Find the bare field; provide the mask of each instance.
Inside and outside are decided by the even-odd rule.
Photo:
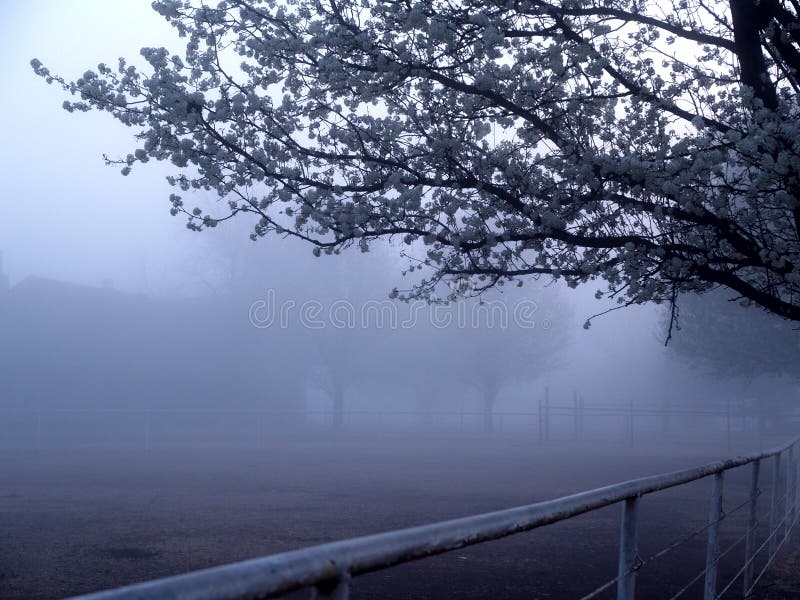
[[[397,433],[390,436],[326,437],[273,441],[256,450],[223,448],[127,450],[94,448],[2,451],[0,478],[0,596],[11,599],[50,599],[112,587],[344,538],[529,503],[627,479],[709,462],[726,454],[675,447],[630,450],[626,447],[539,445],[520,439],[406,437]],[[354,598],[575,598],[616,575],[619,511],[618,505],[533,531],[354,579]],[[641,511],[640,554],[643,559],[704,525],[711,482],[707,480],[644,498]],[[636,585],[641,598],[662,598],[675,593],[703,568],[705,538],[702,532],[657,561],[643,566]],[[745,500],[749,470],[726,474],[725,520],[721,529],[723,551],[742,536],[746,510],[733,510]],[[765,598],[799,597],[796,577],[798,553],[795,538],[763,588]],[[741,543],[722,559],[719,581],[724,585],[740,567],[743,551]],[[761,515],[769,509],[766,495],[760,501]],[[685,597],[696,598],[701,593],[698,584]],[[731,588],[741,597],[740,583]]]

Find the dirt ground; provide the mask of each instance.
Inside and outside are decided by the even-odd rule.
[[[724,449],[697,450],[687,446],[655,447],[537,445],[521,439],[470,437],[448,438],[393,436],[308,436],[271,442],[259,449],[193,448],[3,450],[0,458],[0,598],[48,600],[350,537],[529,503],[627,479],[696,465],[726,455]],[[616,575],[620,507],[613,506],[559,524],[353,579],[353,598],[529,598],[577,598]],[[687,538],[679,547],[642,568],[636,581],[639,598],[666,598],[675,593],[703,568],[706,533],[688,537],[706,521],[710,480],[645,497],[641,505],[640,556],[645,559],[676,540]],[[775,568],[764,578],[758,598],[800,598],[800,548],[795,534]],[[726,475],[725,502],[726,518],[720,531],[723,550],[741,538],[746,510],[738,508],[746,497],[748,471]],[[722,558],[719,581],[724,586],[740,568],[743,552],[741,542]],[[700,598],[700,584],[695,584],[684,597]],[[728,597],[741,597],[741,584],[737,581]],[[763,516],[769,507],[765,495],[759,511]]]

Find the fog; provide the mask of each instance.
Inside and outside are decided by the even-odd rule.
[[[731,321],[715,324],[716,347],[747,345],[737,358],[749,367],[720,371],[709,352],[691,354],[691,337],[708,340],[710,332],[692,325],[708,320],[697,310],[672,328],[673,342],[667,346],[668,310],[659,306],[615,308],[613,301],[593,298],[602,283],[573,290],[557,283],[529,282],[519,289],[510,285],[446,308],[387,300],[393,287],[409,287],[399,248],[388,242],[375,244],[371,252],[346,251],[342,256],[315,258],[302,242],[274,237],[252,243],[246,217],[200,234],[186,230],[183,220],[168,216],[169,165],[148,163],[124,178],[101,158],[124,156],[130,149],[132,132],[101,114],[68,114],[60,108],[62,94],[35,77],[27,62],[39,56],[55,71],[76,77],[85,67],[121,56],[137,58],[139,46],[178,42],[169,27],[143,2],[52,2],[4,4],[1,59],[9,91],[0,97],[7,124],[1,160],[6,172],[0,229],[4,285],[2,361],[6,371],[3,405],[18,409],[251,409],[296,412],[299,420],[329,419],[340,426],[344,417],[333,412],[422,412],[459,413],[527,413],[534,422],[544,398],[555,406],[593,405],[704,408],[715,410],[731,404],[752,413],[758,394],[791,396],[797,392],[797,370],[765,366],[789,361],[766,360],[743,329],[749,317],[728,311]],[[796,336],[784,335],[771,352],[787,356],[797,349]],[[730,298],[720,293],[700,304],[709,310]],[[198,193],[191,202],[207,207],[216,199]],[[613,438],[618,432],[611,423],[606,434]],[[483,415],[482,428],[496,429]],[[773,326],[788,331],[790,326],[776,321]]]
[[[481,453],[486,473],[502,463],[503,443],[529,443],[553,464],[584,464],[600,445],[621,446],[620,465],[646,447],[652,462],[611,473],[553,480],[552,494],[610,482],[603,478],[655,472],[671,457],[686,457],[686,445],[703,445],[705,456],[761,447],[797,427],[798,338],[789,325],[733,303],[722,292],[698,302],[688,298],[667,346],[668,309],[656,305],[608,311],[618,305],[593,297],[602,282],[575,290],[545,281],[505,286],[448,306],[409,304],[389,299],[390,292],[418,274],[401,275],[406,266],[393,242],[377,243],[370,252],[314,257],[308,245],[276,236],[252,242],[246,217],[199,234],[186,230],[184,219],[169,216],[168,165],[148,163],[125,177],[101,158],[124,156],[132,148],[132,132],[101,113],[69,114],[62,110],[63,93],[34,75],[28,63],[35,56],[70,79],[99,62],[138,56],[139,46],[164,44],[174,33],[143,1],[61,0],[31,2],[13,0],[0,7],[0,62],[5,81],[0,99],[5,131],[0,151],[4,185],[0,203],[0,391],[0,447],[6,451],[211,449],[219,462],[226,452],[267,448],[305,461],[310,448],[325,456],[339,449],[369,472],[387,457],[374,449],[388,439],[398,452],[454,452],[453,462]],[[524,499],[516,488],[487,501],[461,505],[464,512]],[[449,515],[437,510],[408,517],[412,523]],[[762,320],[755,333],[732,307]],[[193,202],[210,206],[216,199],[200,195]],[[53,467],[46,476],[68,472],[70,467]],[[431,481],[442,475],[421,468]]]

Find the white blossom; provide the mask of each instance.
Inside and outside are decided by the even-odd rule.
[[[277,232],[311,241],[316,255],[356,243],[364,251],[376,236],[398,236],[415,262],[428,274],[408,296],[436,297],[439,283],[453,277],[473,277],[484,287],[542,274],[565,278],[571,287],[601,276],[622,303],[669,300],[677,290],[703,291],[722,284],[783,317],[800,320],[800,200],[800,133],[796,73],[798,15],[787,1],[757,9],[775,12],[770,25],[792,51],[757,47],[738,57],[731,22],[750,29],[758,26],[740,13],[753,2],[684,0],[677,6],[617,1],[544,3],[470,2],[359,3],[255,0],[247,5],[156,0],[153,5],[188,41],[183,57],[170,56],[164,48],[142,48],[149,70],[144,74],[121,59],[115,71],[103,63],[72,82],[55,76],[37,59],[30,61],[34,72],[79,98],[63,105],[68,111],[103,110],[139,130],[139,147],[118,163],[126,175],[135,161],[169,160],[180,173],[169,180],[182,190],[214,190],[220,197],[219,216],[188,211],[178,196],[171,197],[171,213],[187,216],[190,230],[212,227],[229,215],[255,215],[254,238]],[[738,64],[761,55],[763,70],[753,78]],[[694,18],[708,10],[721,19]]]

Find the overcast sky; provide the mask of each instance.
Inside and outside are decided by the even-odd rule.
[[[54,72],[73,80],[102,60],[114,65],[119,56],[139,59],[138,50],[142,45],[162,45],[173,36],[171,29],[150,7],[149,0],[4,0],[0,9],[0,70],[4,74],[3,93],[0,97],[5,133],[0,150],[4,186],[0,200],[0,246],[12,283],[30,274],[97,284],[107,280],[124,289],[141,288],[146,271],[159,272],[185,245],[193,243],[183,221],[169,216],[167,198],[170,190],[164,179],[166,166],[154,164],[125,178],[113,167],[104,166],[102,155],[123,156],[132,149],[131,131],[104,114],[69,114],[61,108],[66,93],[35,76],[28,62],[36,56]]]

